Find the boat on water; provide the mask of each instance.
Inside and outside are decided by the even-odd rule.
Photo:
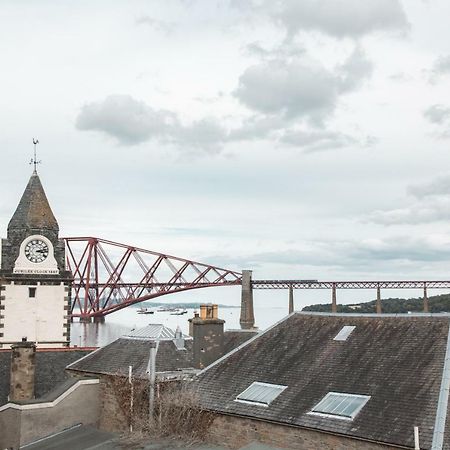
[[[179,308],[173,307],[161,307],[159,308],[158,308],[157,312],[168,312],[172,313],[180,311],[179,310]]]
[[[171,315],[180,315],[187,314],[188,310],[187,312],[187,309],[182,309],[184,310],[178,310],[174,312],[171,312]]]
[[[154,311],[150,309],[141,307],[142,308],[138,309],[137,313],[140,314],[154,314]]]

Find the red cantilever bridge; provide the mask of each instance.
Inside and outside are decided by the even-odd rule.
[[[85,320],[101,317],[137,303],[173,293],[208,287],[245,285],[242,273],[190,260],[93,237],[72,237],[65,239],[67,251],[67,265],[73,276],[72,301],[70,315]],[[252,280],[248,278],[249,290],[256,289],[289,289],[289,311],[293,310],[293,289],[331,289],[331,297],[332,311],[336,312],[336,289],[375,289],[377,293],[377,305],[376,312],[381,312],[381,289],[424,289],[424,312],[428,311],[427,289],[433,288],[442,289],[450,289],[450,281],[329,281],[307,280]],[[251,303],[251,315],[253,315],[253,307]]]

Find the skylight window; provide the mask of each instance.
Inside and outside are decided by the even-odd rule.
[[[370,396],[331,392],[330,392],[312,409],[311,413],[337,418],[353,420],[370,398]]]
[[[353,331],[356,327],[357,326],[344,326],[334,338],[333,340],[338,341],[345,341]]]
[[[235,401],[251,404],[263,406],[269,406],[271,402],[287,388],[287,386],[258,382],[253,382],[248,388],[238,395]]]

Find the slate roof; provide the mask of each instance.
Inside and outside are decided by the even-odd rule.
[[[133,366],[133,374],[137,377],[145,377],[149,358],[151,341],[157,341],[156,364],[156,372],[171,372],[193,368],[193,342],[191,337],[184,335],[184,349],[178,350],[174,342],[175,331],[158,324],[145,327],[120,338],[106,346],[99,349],[86,357],[79,360],[67,367],[68,370],[93,374],[115,375],[122,374],[128,374],[129,366]]]
[[[37,173],[33,172],[19,203],[17,208],[10,221],[8,227],[8,231],[11,229],[21,229],[25,228],[29,230],[47,230],[58,231],[59,227],[48,201],[39,177]]]
[[[123,336],[127,338],[132,338],[144,340],[154,340],[159,341],[164,340],[168,340],[173,341],[175,332],[172,329],[167,327],[162,324],[150,324],[145,327],[137,329],[128,333]],[[192,339],[186,335],[182,335],[184,339]]]
[[[320,430],[390,444],[414,447],[413,426],[419,426],[421,448],[429,448],[432,440],[446,352],[450,320],[449,316],[413,315],[394,316],[382,315],[338,315],[314,313],[294,313],[273,327],[255,337],[201,372],[198,377],[199,396],[204,407],[214,411]],[[307,414],[329,391],[372,396],[353,421]],[[235,402],[235,397],[255,381],[289,386],[267,407]],[[345,325],[352,325],[356,327],[345,342],[332,340]],[[450,444],[450,438],[446,436],[446,446]]]
[[[47,394],[59,384],[62,383],[70,377],[65,370],[65,367],[72,362],[90,353],[90,350],[71,350],[60,350],[56,351],[52,350],[44,351],[36,351],[35,394],[36,398],[42,397]],[[0,351],[0,406],[6,403],[10,388],[10,373],[11,351]]]
[[[224,355],[241,345],[248,340],[256,335],[259,332],[252,330],[229,330],[224,332],[224,343],[223,345]]]

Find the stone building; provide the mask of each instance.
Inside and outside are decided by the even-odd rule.
[[[450,431],[448,423],[448,401],[450,382],[450,366],[449,315],[412,314],[408,315],[375,315],[303,313],[294,313],[235,349],[200,372],[196,383],[202,407],[216,414],[209,433],[215,443],[237,448],[253,441],[288,449],[358,449],[415,448],[415,426],[418,432],[420,449],[435,449],[450,448]]]
[[[69,319],[71,275],[66,269],[64,241],[58,238],[59,227],[50,206],[38,175],[35,169],[9,224],[7,230],[7,238],[0,241],[0,348],[4,347],[8,348],[11,344],[24,339],[35,342],[38,347],[59,347],[68,346],[70,341],[70,324]]]
[[[88,354],[92,349],[65,348],[55,349],[37,348],[33,342],[25,341],[14,344],[12,349],[0,349],[0,448],[16,449],[46,436],[60,432],[77,424],[96,424],[99,416],[99,404],[98,399],[99,383],[97,379],[90,378],[76,379],[70,377],[64,368],[70,363]]]
[[[161,324],[152,324],[124,335],[115,341],[68,365],[67,371],[75,376],[94,376],[100,380],[100,416],[99,425],[101,429],[114,432],[127,430],[133,422],[133,417],[142,422],[137,405],[144,403],[146,415],[147,399],[143,403],[141,398],[134,401],[135,409],[131,417],[123,402],[129,402],[132,397],[148,395],[139,390],[143,385],[148,386],[151,346],[156,345],[155,358],[156,396],[171,383],[177,383],[191,380],[199,370],[250,338],[255,335],[255,332],[241,331],[224,331],[224,321],[217,318],[217,305],[201,305],[200,312],[190,322],[190,331],[192,336],[183,335],[179,329],[175,331]]]

